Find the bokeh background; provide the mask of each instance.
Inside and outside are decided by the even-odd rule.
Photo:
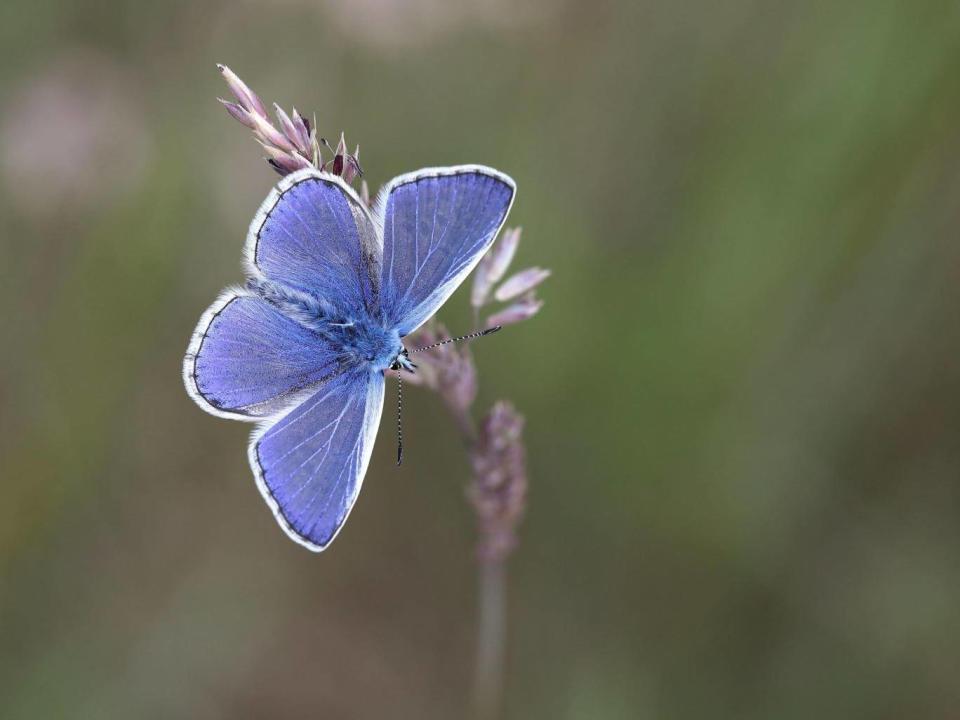
[[[510,565],[506,715],[510,718],[956,718],[960,701],[960,274],[960,9],[955,2],[566,1],[314,0],[187,2],[7,0],[0,5],[0,639],[0,718],[454,718],[468,715],[476,600],[473,517],[463,495],[468,465],[438,398],[412,390],[406,404],[407,457],[399,471],[388,421],[356,509],[331,551],[315,556],[286,539],[255,489],[244,455],[248,426],[208,417],[189,400],[179,379],[182,355],[198,316],[224,285],[241,280],[240,249],[252,214],[275,180],[248,134],[214,100],[227,92],[214,64],[225,61],[267,100],[316,112],[320,131],[357,141],[372,186],[419,167],[479,161],[511,173],[520,188],[510,223],[525,226],[519,264],[551,267],[540,317],[476,346],[484,404],[509,397],[528,418],[530,497],[519,549]],[[451,328],[470,327],[463,291],[441,313]]]

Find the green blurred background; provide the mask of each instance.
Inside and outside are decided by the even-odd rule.
[[[437,397],[411,390],[405,415],[408,453],[402,470],[393,468],[392,430],[386,421],[357,509],[330,552],[314,556],[286,539],[254,487],[245,454],[248,427],[209,417],[188,400],[179,375],[182,356],[198,316],[224,285],[241,281],[240,251],[248,222],[275,179],[248,135],[214,101],[227,93],[214,63],[226,62],[267,100],[316,112],[321,132],[359,142],[371,186],[417,167],[477,161],[511,173],[520,189],[510,222],[525,226],[518,264],[552,267],[540,316],[476,347],[484,404],[510,397],[526,416],[531,491],[521,545],[510,564],[508,718],[956,718],[960,701],[960,242],[960,7],[954,2],[573,1],[317,0],[186,2],[7,0],[0,7],[0,605],[0,718],[457,718],[468,714],[475,608],[473,519],[463,494],[468,465]],[[452,328],[469,328],[466,293],[460,291],[441,315]]]

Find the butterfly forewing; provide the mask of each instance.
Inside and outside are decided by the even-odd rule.
[[[389,184],[378,201],[377,215],[383,226],[383,257],[381,273],[381,312],[387,324],[396,327],[402,336],[410,333],[434,314],[462,282],[489,248],[505,220],[515,193],[515,185],[509,176],[479,165],[426,170],[397,178]]]
[[[255,270],[271,280],[323,299],[345,313],[371,315],[378,305],[378,289],[382,249],[371,217],[354,192],[340,178],[310,170],[305,170],[286,177],[266,200],[250,228],[246,250],[248,262]]]

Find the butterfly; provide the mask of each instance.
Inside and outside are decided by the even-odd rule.
[[[261,493],[288,537],[313,551],[324,550],[341,530],[357,498],[371,455],[384,401],[386,370],[414,369],[402,340],[432,317],[480,261],[503,226],[515,197],[516,185],[509,176],[486,166],[467,165],[426,169],[400,176],[387,183],[370,210],[343,178],[309,168],[287,176],[270,192],[253,220],[245,243],[246,286],[227,288],[203,314],[190,341],[182,368],[187,393],[202,409],[216,416],[258,423],[248,445],[248,460]]]

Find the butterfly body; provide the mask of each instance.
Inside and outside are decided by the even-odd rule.
[[[259,488],[283,529],[294,540],[316,552],[328,546],[343,525],[355,501],[368,464],[383,404],[385,370],[414,370],[401,340],[434,314],[489,249],[512,204],[516,186],[508,176],[480,165],[425,170],[401,176],[387,185],[371,212],[341,178],[309,169],[289,175],[271,192],[253,221],[246,245],[247,284],[242,288],[227,289],[202,317],[187,349],[183,370],[187,392],[205,410],[217,416],[258,422],[247,452]]]
[[[374,370],[382,371],[391,367],[403,348],[399,334],[394,328],[384,327],[382,322],[362,314],[358,316],[338,309],[327,303],[322,304],[312,298],[282,284],[260,281],[248,281],[247,288],[257,293],[265,300],[293,320],[312,330],[329,345],[338,348],[344,362],[350,364],[370,364]]]

